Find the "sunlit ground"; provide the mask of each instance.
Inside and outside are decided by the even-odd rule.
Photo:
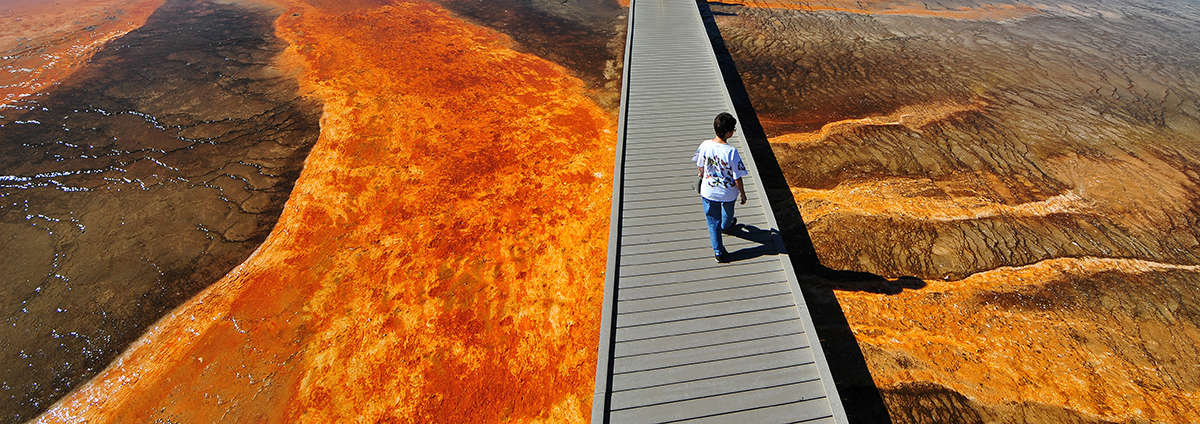
[[[836,294],[894,422],[987,422],[1142,421],[1186,423],[1200,420],[1200,267],[1197,210],[1200,176],[1200,76],[1197,72],[1200,14],[1188,1],[1159,4],[1113,0],[1046,4],[1010,2],[736,2],[747,6],[712,4],[717,23],[737,65],[823,265],[840,270],[864,271],[891,278],[913,276],[925,279],[925,287],[890,295],[844,289]]]
[[[0,265],[2,407],[18,423],[50,408],[42,421],[274,421],[408,420],[583,421],[590,406],[608,216],[621,19],[611,3],[339,2],[43,2],[1,1],[0,112],[0,217],[8,261]],[[711,5],[824,266],[890,277],[919,276],[926,286],[892,295],[846,290],[836,294],[894,422],[983,422],[1200,421],[1200,268],[1196,193],[1200,193],[1199,12],[1191,3],[1091,2],[793,2],[717,2]]]
[[[163,7],[206,26],[206,15],[235,22],[239,10],[250,23],[264,15],[275,16],[272,32],[256,35],[286,48],[256,69],[272,78],[294,78],[293,92],[321,102],[320,133],[272,231],[243,263],[169,312],[108,367],[49,410],[40,421],[120,422],[253,420],[274,422],[363,420],[579,422],[589,415],[605,258],[614,135],[613,114],[596,103],[603,95],[562,66],[517,50],[507,35],[466,22],[434,4],[423,2],[207,5],[171,0]],[[230,211],[246,209],[239,185],[217,190]],[[30,334],[46,331],[26,312],[16,311],[9,320]],[[98,179],[85,192],[158,189],[108,186],[126,182]],[[170,122],[155,130],[184,133],[209,125]],[[25,132],[41,124],[18,122],[20,114],[5,115],[5,127]],[[201,228],[218,241],[238,236],[224,229]],[[78,283],[70,290],[85,301],[98,295]],[[46,299],[10,288],[4,299]],[[92,278],[99,284],[120,285],[120,273]],[[257,76],[240,76],[224,87],[246,87]],[[247,104],[219,103],[234,116]],[[260,62],[227,50],[227,60]],[[24,413],[47,404],[9,406]],[[252,131],[281,123],[249,123]],[[23,361],[26,350],[5,352]],[[242,180],[254,191],[254,174]],[[10,186],[10,193],[39,188]],[[53,401],[53,393],[29,402]],[[217,52],[224,41],[211,39]],[[164,169],[180,169],[165,160]],[[73,299],[67,292],[53,299]]]

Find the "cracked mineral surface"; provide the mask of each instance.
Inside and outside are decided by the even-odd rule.
[[[1197,422],[1200,410],[1200,217],[1200,11],[1193,2],[1071,1],[1052,4],[1009,2],[794,2],[784,0],[709,4],[823,265],[832,269],[865,272],[889,278],[919,277],[923,287],[886,295],[847,289],[836,294],[894,422]]]
[[[26,421],[103,369],[163,315],[229,272],[264,240],[282,210],[311,145],[317,140],[320,105],[300,96],[294,73],[276,66],[275,59],[288,45],[273,35],[272,15],[254,9],[209,3],[171,0],[162,5],[131,1],[47,6],[19,2],[2,20],[28,23],[17,40],[7,33],[4,65],[27,70],[20,84],[8,86],[0,126],[0,246],[6,258],[0,262],[0,406],[4,422]]]

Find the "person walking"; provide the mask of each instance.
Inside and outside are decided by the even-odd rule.
[[[742,179],[748,172],[736,148],[728,144],[727,140],[732,137],[736,129],[737,119],[728,113],[720,113],[714,120],[715,138],[701,142],[693,158],[698,168],[698,176],[702,177],[700,192],[712,247],[716,261],[722,263],[729,261],[728,254],[722,242],[722,233],[727,233],[734,229],[737,222],[734,212],[734,202],[740,198],[740,204],[745,205],[747,200]]]

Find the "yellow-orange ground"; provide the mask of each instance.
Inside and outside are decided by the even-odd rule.
[[[503,35],[466,24],[427,2],[403,1],[392,4],[340,3],[330,6],[290,3],[277,22],[277,34],[292,44],[283,67],[299,69],[303,87],[326,102],[320,135],[275,230],[249,260],[161,321],[106,371],[52,408],[40,422],[260,421],[265,422],[479,422],[512,421],[581,422],[589,415],[602,293],[614,135],[612,118],[585,95],[582,83],[555,64],[510,50]]]
[[[1119,422],[1195,422],[1200,394],[1186,384],[1180,384],[1177,362],[1194,364],[1200,340],[1171,288],[1137,283],[1140,276],[1173,271],[1200,272],[1200,267],[1133,260],[1088,257],[1052,259],[1028,266],[999,268],[953,282],[929,281],[926,289],[906,291],[894,296],[839,291],[837,297],[868,360],[873,379],[882,390],[913,382],[929,382],[952,389],[979,403],[1003,411],[1005,406],[1033,403],[1076,411],[1088,417]],[[1092,281],[1107,273],[1119,273],[1125,281],[1120,287],[1157,303],[1148,316],[1138,316],[1121,296],[1096,296]],[[1111,316],[1084,310],[1087,303],[1101,303]],[[1018,413],[1008,412],[1004,422],[1016,422]],[[1153,359],[1173,364],[1166,370]],[[1197,373],[1193,370],[1182,372],[1193,379]],[[1027,306],[1014,308],[1014,301]]]

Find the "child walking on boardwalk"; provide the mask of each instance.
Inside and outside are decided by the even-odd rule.
[[[744,205],[747,200],[742,179],[748,172],[736,148],[728,144],[727,140],[732,137],[736,129],[737,120],[730,113],[720,113],[714,120],[715,138],[701,142],[693,158],[698,168],[698,173],[702,178],[700,193],[702,200],[712,247],[716,261],[721,263],[728,262],[728,253],[722,243],[722,234],[731,231],[737,223],[734,214],[734,202],[740,197],[740,204]]]

